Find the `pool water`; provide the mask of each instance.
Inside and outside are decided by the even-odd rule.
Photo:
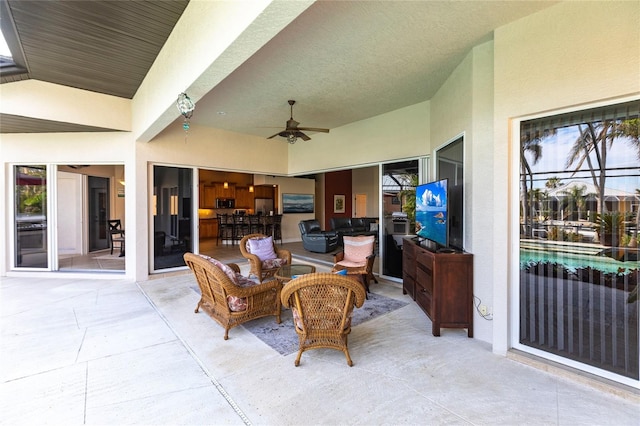
[[[640,269],[640,262],[628,261],[626,262],[618,261],[609,257],[590,254],[585,254],[555,251],[520,249],[520,266],[522,270],[528,263],[547,262],[555,263],[563,265],[568,269],[573,272],[578,268],[585,268],[590,267],[604,272],[615,273],[621,272],[621,269],[628,271],[632,269]]]

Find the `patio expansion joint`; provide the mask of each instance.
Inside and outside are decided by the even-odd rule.
[[[226,391],[220,382],[211,374],[192,348],[187,343],[177,332],[168,320],[157,307],[143,289],[137,281],[136,285],[153,309],[176,337],[205,374],[211,381],[217,390],[242,420],[245,425],[252,426],[250,421],[241,409]]]

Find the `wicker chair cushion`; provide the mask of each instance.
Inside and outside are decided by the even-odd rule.
[[[229,307],[231,311],[238,312],[245,311],[248,306],[246,298],[237,297],[230,295],[227,298],[227,302]],[[250,287],[259,284],[241,275],[237,274],[237,285],[240,287]]]
[[[344,244],[344,257],[342,261],[337,263],[349,267],[361,266],[365,265],[367,261],[367,256],[371,255],[373,252],[375,241],[375,236],[365,236],[347,237],[345,236],[343,240]]]
[[[273,238],[274,237],[270,236],[265,238],[251,238],[247,241],[247,245],[246,247],[248,252],[257,256],[263,262],[270,259],[276,259],[277,255],[275,252],[273,242]]]
[[[198,255],[207,260],[223,271],[230,279],[234,284],[240,287],[248,287],[260,284],[237,273],[227,265],[218,260],[202,254]],[[246,298],[237,297],[232,295],[228,295],[226,300],[231,311],[238,312],[245,311],[248,307]]]
[[[303,322],[298,311],[295,307],[291,308],[294,323],[298,329],[302,330],[304,329],[303,324]],[[344,328],[345,330],[349,328],[351,326],[351,322],[353,313],[351,313]]]
[[[236,284],[238,284],[235,271],[225,264],[216,259],[215,259],[203,254],[199,254],[199,256],[207,260],[213,264],[218,268],[224,272],[229,278],[230,280]]]
[[[287,259],[279,258],[275,258],[273,259],[268,259],[263,261],[262,264],[262,268],[263,270],[270,269],[275,269],[287,264]]]

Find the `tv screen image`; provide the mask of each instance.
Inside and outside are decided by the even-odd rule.
[[[441,180],[419,185],[416,189],[416,234],[420,237],[427,239],[445,247],[448,246],[448,179],[441,179]]]

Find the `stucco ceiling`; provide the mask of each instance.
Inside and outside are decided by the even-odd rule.
[[[290,113],[287,99],[297,100],[292,116],[303,126],[330,128],[337,127],[431,99],[450,74],[474,46],[492,39],[494,29],[552,5],[551,1],[316,1],[278,34],[198,101],[191,126],[206,126],[265,137],[270,136],[285,125]],[[76,82],[54,76],[57,70],[51,69],[47,77],[48,81],[81,88],[80,76]],[[83,31],[92,32],[93,43],[100,43],[101,31],[86,26]],[[143,11],[146,3],[138,3],[139,13],[147,20],[157,19]],[[26,58],[28,64],[30,55],[44,55],[32,46]],[[73,12],[67,7],[57,10],[55,15]],[[35,20],[26,19],[19,25],[35,25]],[[12,1],[8,4],[31,3],[40,3]],[[34,131],[31,119],[28,131]],[[88,90],[103,91],[99,86]],[[150,66],[154,58],[147,58]],[[131,83],[123,79],[122,85]],[[83,3],[105,3],[96,1]]]

